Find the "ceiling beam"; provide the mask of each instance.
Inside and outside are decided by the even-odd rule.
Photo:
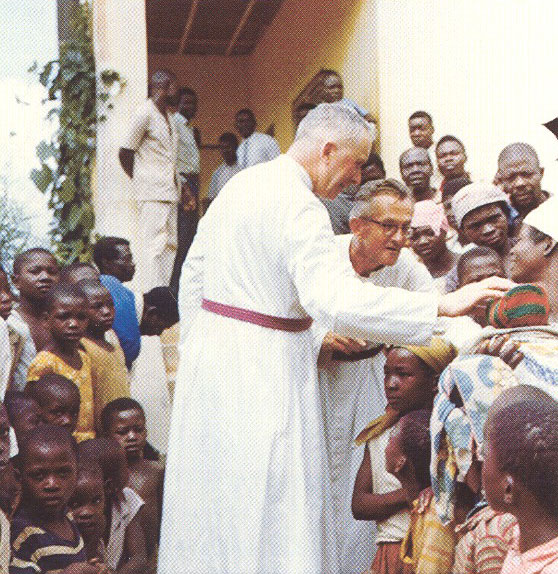
[[[180,40],[179,48],[177,54],[181,55],[184,53],[186,46],[187,41],[193,25],[194,19],[200,3],[200,0],[193,0],[191,6],[189,15],[186,23],[184,29],[182,36]]]
[[[248,4],[236,29],[231,39],[226,51],[226,56],[230,56],[235,46],[237,41],[241,34],[244,28],[257,1],[258,0],[249,0]]]

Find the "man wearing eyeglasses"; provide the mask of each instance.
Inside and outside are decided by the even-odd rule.
[[[351,447],[354,437],[369,421],[381,415],[385,407],[383,384],[383,369],[385,361],[380,340],[369,342],[360,341],[328,332],[322,343],[319,361],[319,381],[329,463],[334,518],[341,573],[352,573],[366,570],[373,561],[374,524],[369,521],[356,521],[351,514],[351,499],[354,481],[362,458],[362,452]],[[433,291],[434,283],[426,267],[417,261],[406,247],[409,235],[413,206],[409,190],[396,180],[388,179],[368,183],[362,186],[355,200],[349,223],[352,234],[335,236],[344,272],[362,281],[383,287],[397,287],[410,291]],[[315,341],[321,340],[320,325],[314,328]]]

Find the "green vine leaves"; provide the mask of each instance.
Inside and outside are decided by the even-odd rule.
[[[96,147],[96,134],[98,122],[106,121],[108,111],[114,107],[110,100],[124,88],[125,82],[115,70],[103,70],[97,79],[94,59],[90,7],[85,3],[76,6],[71,40],[61,46],[59,60],[50,61],[39,71],[36,63],[30,68],[30,72],[38,73],[40,83],[48,89],[48,100],[58,101],[58,106],[50,110],[48,117],[57,116],[59,125],[50,142],[42,141],[36,150],[42,168],[32,170],[30,177],[40,191],[49,195],[49,207],[53,210],[54,222],[50,234],[56,246],[57,255],[64,264],[77,260],[87,261],[91,258],[93,233],[95,222],[92,200],[92,176]]]

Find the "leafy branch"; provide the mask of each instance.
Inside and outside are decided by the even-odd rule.
[[[91,26],[91,15],[88,3],[79,3],[74,9],[71,40],[61,45],[59,60],[50,61],[39,71],[36,64],[29,70],[39,74],[39,82],[48,89],[48,100],[59,102],[59,106],[51,109],[47,117],[58,116],[59,127],[50,142],[42,141],[37,147],[37,155],[41,163],[41,169],[32,170],[30,177],[41,192],[49,195],[49,206],[53,211],[55,222],[50,232],[60,259],[67,263],[77,260],[89,260],[91,256],[92,234],[95,222],[92,201],[91,177],[96,147],[96,130],[98,122],[105,120],[107,112],[112,108],[111,97],[126,84],[117,72],[113,70],[103,70],[97,79],[96,75]]]

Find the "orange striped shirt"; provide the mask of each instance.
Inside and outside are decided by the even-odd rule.
[[[512,515],[495,512],[491,507],[487,506],[477,512],[455,530],[460,538],[456,548],[454,565],[453,570],[454,574],[500,574],[507,553],[517,539],[518,535],[517,521]]]

